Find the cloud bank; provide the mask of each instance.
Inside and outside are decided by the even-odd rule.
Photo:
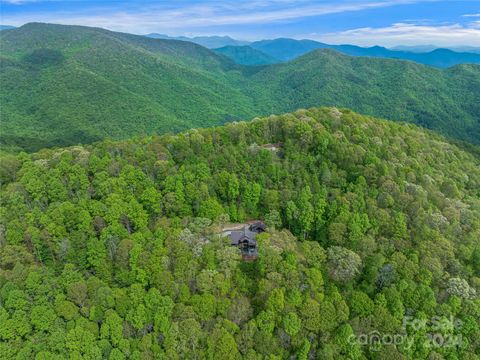
[[[395,23],[388,27],[374,28],[367,27],[338,32],[323,34],[312,34],[313,37],[321,41],[338,44],[345,43],[353,43],[365,46],[400,44],[407,45],[428,44],[432,43],[438,46],[454,46],[460,44],[467,44],[473,46],[480,46],[480,21],[469,23],[469,27],[458,24],[434,26],[417,25],[408,23]]]
[[[18,26],[31,21],[96,26],[104,27],[114,30],[134,32],[145,32],[192,27],[205,27],[227,25],[241,25],[285,22],[318,16],[382,8],[404,4],[411,4],[425,2],[433,2],[438,0],[395,0],[335,1],[277,0],[258,0],[254,1],[213,1],[182,2],[150,3],[134,2],[137,6],[131,7],[113,3],[112,8],[106,9],[104,4],[95,11],[77,11],[73,13],[61,10],[54,12],[19,13],[12,15],[4,15],[1,21]],[[35,2],[35,0],[7,0],[11,3],[21,4],[28,2]]]

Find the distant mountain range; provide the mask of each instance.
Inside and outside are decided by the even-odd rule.
[[[344,107],[366,114],[415,123],[454,138],[480,143],[480,65],[460,65],[447,69],[439,69],[401,60],[346,56],[332,49],[317,49],[286,63],[260,66],[241,66],[225,56],[190,42],[157,39],[87,27],[31,23],[13,30],[0,32],[0,102],[2,106],[2,128],[0,139],[3,145],[31,150],[47,147],[92,142],[106,137],[120,139],[142,134],[162,133],[195,127],[221,124],[225,122],[322,105]]]
[[[353,45],[330,45],[311,40],[299,40],[283,38],[272,40],[264,40],[251,43],[249,46],[281,61],[289,61],[316,49],[333,49],[347,55],[398,59],[414,61],[418,63],[444,68],[464,63],[480,63],[480,54],[468,53],[460,53],[445,49],[438,49],[425,53],[417,53],[405,51],[400,51],[390,50],[384,47],[376,46],[366,48]]]
[[[280,38],[272,40],[264,40],[252,42],[234,39],[228,36],[203,36],[189,37],[183,36],[173,37],[165,34],[151,33],[144,36],[152,38],[176,40],[192,42],[213,50],[230,58],[238,64],[245,65],[262,65],[278,63],[292,60],[313,50],[322,48],[333,49],[347,55],[388,58],[408,60],[427,65],[445,68],[459,64],[469,63],[480,64],[480,47],[462,46],[447,48],[439,48],[434,45],[402,46],[397,46],[390,49],[381,46],[363,47],[352,45],[331,45],[312,40],[299,40],[287,38]],[[14,26],[6,25],[0,25],[0,30],[14,29]]]
[[[248,65],[262,65],[279,63],[279,60],[265,53],[250,46],[245,45],[243,46],[226,46],[212,50],[218,53],[226,56],[234,60],[237,64]]]
[[[205,36],[189,37],[181,36],[177,37],[173,37],[163,34],[153,33],[144,35],[151,38],[162,39],[166,39],[186,41],[192,42],[200,45],[210,49],[223,47],[226,46],[239,46],[248,45],[250,42],[244,41],[236,40],[228,36]]]
[[[400,46],[390,49],[381,46],[363,47],[352,45],[331,45],[312,40],[299,40],[287,38],[282,38],[252,42],[236,40],[227,36],[179,37],[172,37],[160,34],[148,34],[147,37],[166,39],[171,39],[194,42],[229,57],[237,63],[244,65],[262,65],[289,61],[316,49],[333,49],[347,55],[400,59],[414,61],[418,63],[444,68],[459,64],[468,63],[480,64],[480,48],[466,46],[449,49],[438,48],[433,45],[411,46]]]
[[[439,48],[438,46],[432,45],[421,45],[411,46],[399,45],[401,46],[397,46],[390,48],[391,50],[400,51],[417,52],[415,53],[429,52]],[[456,46],[452,47],[447,47],[447,49],[457,52],[478,53],[480,53],[480,47],[466,46]]]
[[[14,26],[6,25],[0,25],[0,31],[5,30],[13,29],[15,28]]]

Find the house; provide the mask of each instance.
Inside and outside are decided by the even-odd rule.
[[[281,143],[268,143],[270,144],[265,144],[261,145],[261,147],[267,150],[274,152],[278,152],[283,146],[283,144]]]
[[[225,232],[226,235],[228,235],[231,241],[231,245],[237,247],[241,250],[242,256],[244,260],[255,260],[258,256],[256,237],[257,234],[265,231],[266,226],[262,222],[258,221],[250,224],[245,224],[240,228],[235,229]]]

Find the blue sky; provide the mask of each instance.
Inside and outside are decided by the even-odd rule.
[[[252,40],[281,37],[308,38],[333,43],[350,43],[367,46],[376,44],[387,46],[433,44],[439,46],[452,46],[461,45],[480,46],[480,0],[336,0],[256,0],[248,1],[236,0],[216,1],[208,0],[196,1],[188,0],[166,1],[117,1],[0,0],[0,23],[17,26],[33,21],[94,26],[140,34],[155,32],[171,35],[229,35],[239,39]]]

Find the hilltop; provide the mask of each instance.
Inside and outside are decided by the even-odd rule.
[[[239,75],[233,74],[227,79],[226,74],[236,71],[236,65],[230,60],[193,43],[173,40],[159,40],[87,27],[40,24],[27,24],[18,29],[2,33],[0,37],[2,51],[1,64],[1,96],[3,119],[2,142],[27,148],[39,148],[47,146],[89,142],[107,137],[120,138],[136,134],[149,134],[159,132],[176,131],[199,125],[208,120],[208,124],[217,124],[251,114],[251,100],[234,87],[232,79]]]
[[[184,133],[42,151],[38,153],[3,157],[0,162],[2,221],[0,244],[0,355],[2,359],[25,358],[164,358],[257,359],[266,357],[308,359],[412,359],[455,358],[474,359],[479,350],[480,232],[480,160],[449,143],[442,137],[415,126],[379,120],[343,109],[314,108],[206,129],[193,129]],[[259,258],[253,262],[242,262],[239,250],[216,234],[226,221],[240,222],[259,218],[267,223],[267,232],[257,235]],[[392,346],[380,341],[362,345],[361,336],[369,334],[399,334],[410,346]],[[429,334],[453,340],[442,347],[429,341]],[[274,152],[268,144],[279,144]]]

